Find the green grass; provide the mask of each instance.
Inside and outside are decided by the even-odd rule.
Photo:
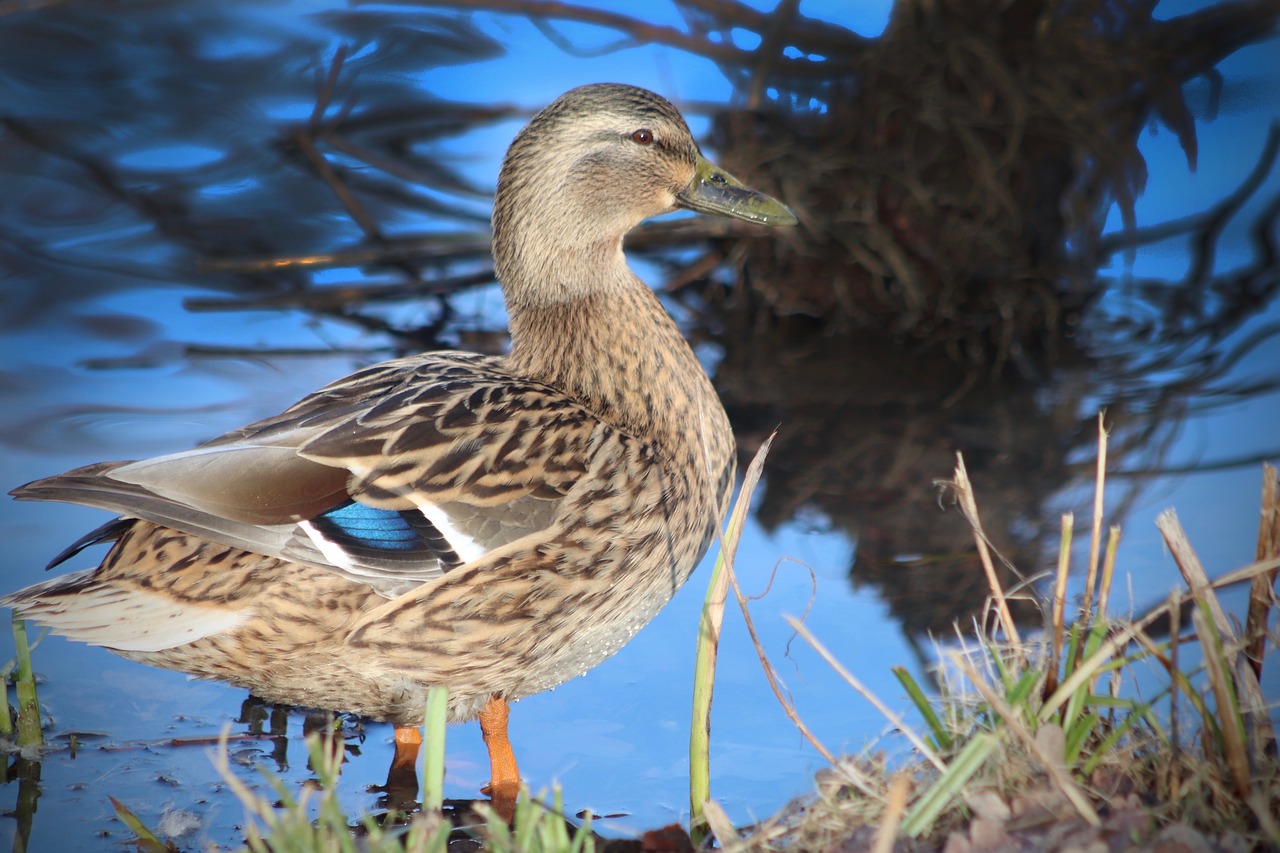
[[[383,822],[371,814],[353,820],[340,802],[337,785],[343,754],[339,734],[311,735],[308,741],[316,782],[299,790],[265,769],[261,771],[267,791],[261,793],[246,783],[229,763],[225,731],[214,760],[216,767],[245,810],[246,849],[255,853],[314,853],[318,851],[350,853],[446,853],[451,838],[460,834],[484,839],[484,849],[496,853],[591,853],[595,848],[589,819],[573,832],[564,819],[559,792],[554,792],[552,805],[544,805],[545,795],[534,797],[522,790],[511,826],[486,806],[478,806],[485,822],[457,830],[438,809],[426,809],[403,820]]]
[[[444,800],[443,791],[445,771],[445,747],[447,731],[448,687],[433,686],[428,689],[427,707],[424,724],[423,795],[422,806],[424,810],[440,810]]]
[[[13,676],[18,705],[16,723],[17,736],[16,741],[19,747],[40,747],[44,743],[40,708],[31,657],[32,646],[28,641],[26,622],[11,612],[12,630],[15,641],[15,660],[6,667],[5,678]],[[0,734],[7,739],[13,739],[14,723],[6,707],[6,712],[0,715]]]

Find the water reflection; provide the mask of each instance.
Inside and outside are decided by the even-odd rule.
[[[18,786],[15,802],[11,813],[15,824],[15,840],[23,839],[22,847],[18,847],[15,842],[15,849],[26,849],[25,840],[31,838],[33,822],[41,792],[42,762],[17,755],[6,767],[5,784],[11,784],[16,781]]]
[[[273,263],[272,275],[194,274],[201,261],[308,252],[371,240],[424,221],[423,211],[477,224],[488,216],[482,194],[437,151],[438,140],[508,114],[503,108],[444,101],[423,91],[421,75],[432,66],[491,57],[500,48],[463,19],[405,10],[372,14],[337,8],[309,14],[248,2],[210,7],[195,3],[140,6],[123,15],[106,4],[74,3],[55,14],[9,13],[0,36],[4,83],[0,116],[7,147],[0,174],[7,188],[0,215],[23,228],[3,238],[4,253],[27,285],[16,295],[26,300],[0,320],[7,327],[24,327],[95,294],[167,280],[250,293],[296,291],[308,278]],[[400,271],[407,274],[421,264],[405,257]],[[458,195],[480,199],[470,207],[455,203]],[[451,204],[435,202],[435,193],[451,196]]]
[[[1122,311],[1107,303],[1086,313],[1060,305],[1059,327],[1029,338],[1040,350],[1017,345],[989,360],[981,349],[967,357],[943,341],[885,334],[840,311],[782,310],[770,297],[805,298],[786,278],[814,265],[814,258],[778,258],[776,248],[754,243],[750,298],[737,297],[698,330],[722,349],[715,379],[746,451],[776,426],[779,432],[756,515],[770,529],[812,512],[858,541],[850,578],[875,585],[908,635],[945,634],[954,623],[982,622],[988,590],[966,522],[938,512],[948,498],[937,486],[963,451],[979,495],[986,531],[1007,561],[999,568],[1007,590],[1027,581],[1014,567],[1034,572],[1044,565],[1058,531],[1059,494],[1088,474],[1097,437],[1091,410],[1104,409],[1111,437],[1109,469],[1124,480],[1111,513],[1121,521],[1147,482],[1169,467],[1166,457],[1193,405],[1202,412],[1273,394],[1280,384],[1274,369],[1244,380],[1234,368],[1280,336],[1280,323],[1272,322],[1234,334],[1274,306],[1280,195],[1269,200],[1249,224],[1253,252],[1225,272],[1213,273],[1221,232],[1273,173],[1280,147],[1280,129],[1272,129],[1254,169],[1241,186],[1206,213],[1114,242],[1108,251],[1182,233],[1194,244],[1189,271],[1181,281],[1095,279],[1093,300],[1116,299],[1116,293],[1143,293],[1142,314],[1127,297]],[[1258,465],[1273,447],[1231,454],[1195,467]],[[964,334],[1005,336],[1010,328],[987,329],[980,318],[963,314]],[[1015,602],[1015,616],[1037,622],[1040,611],[1028,598]],[[828,257],[833,270],[849,261]]]
[[[1051,408],[1044,407],[1042,385],[1026,382],[978,383],[947,406],[939,403],[963,387],[966,368],[939,352],[890,359],[894,348],[874,336],[840,337],[824,335],[803,318],[745,339],[725,336],[725,355],[717,371],[717,383],[742,441],[750,442],[764,430],[779,429],[756,515],[772,530],[801,514],[814,513],[858,542],[850,572],[855,583],[874,584],[907,635],[946,634],[955,621],[967,625],[981,618],[989,589],[978,563],[970,528],[959,514],[939,511],[946,498],[934,482],[949,473],[961,448],[983,504],[984,521],[995,546],[1014,565],[1036,567],[1041,559],[1053,496],[1075,476],[1068,462],[1090,438],[1078,422],[1079,398],[1061,399]],[[1001,566],[1002,581],[1009,590],[1021,582],[1009,565]],[[1039,611],[1023,598],[1015,603],[1019,615],[1031,620]]]
[[[957,449],[965,453],[990,534],[1009,562],[1032,574],[1044,564],[1066,490],[1089,468],[1095,409],[1106,405],[1127,493],[1112,503],[1117,521],[1166,464],[1182,425],[1200,411],[1273,398],[1276,272],[1275,140],[1234,156],[1255,173],[1214,182],[1221,190],[1199,208],[1143,217],[1130,232],[1102,227],[1110,199],[1130,211],[1147,173],[1137,140],[1150,115],[1159,115],[1189,152],[1199,129],[1178,85],[1270,28],[1277,12],[1261,3],[1209,14],[1219,40],[1199,38],[1165,85],[1122,86],[1102,71],[1090,97],[1138,91],[1101,122],[1077,122],[1080,106],[1047,116],[1063,88],[1038,101],[1013,86],[1039,22],[1036,3],[1014,3],[979,27],[964,6],[905,5],[883,41],[798,16],[785,61],[771,69],[727,49],[753,31],[771,39],[773,20],[748,11],[735,29],[694,3],[681,7],[711,61],[677,76],[676,95],[698,98],[718,71],[726,102],[706,106],[703,122],[723,160],[800,208],[806,231],[788,246],[750,239],[751,228],[679,218],[651,224],[631,240],[712,366],[745,453],[780,425],[756,517],[769,532],[825,527],[857,542],[836,570],[886,604],[891,618],[866,627],[866,636],[939,634],[980,614],[987,592],[961,515],[941,512],[935,480],[949,476]],[[480,62],[522,45],[511,21],[417,9],[320,9],[311,4],[81,4],[4,15],[0,36],[0,258],[3,287],[0,441],[9,485],[101,458],[173,451],[270,412],[356,365],[439,345],[500,352],[505,327],[487,258],[488,187],[521,113],[561,92],[562,55],[448,75],[441,65]],[[101,518],[0,505],[15,544],[13,589],[35,579],[42,562]],[[1080,4],[1078,11],[1115,24],[1088,62],[1119,56],[1138,77],[1168,64],[1153,37],[1140,54],[1119,48],[1126,22],[1177,41],[1190,31],[1122,17],[1109,3]],[[306,766],[283,712],[246,702],[237,725],[273,738],[250,756],[297,775]],[[631,784],[684,771],[644,764],[610,720],[586,719],[610,770]],[[621,76],[666,92],[672,84],[627,52],[605,67],[582,60],[569,84]],[[807,787],[803,774],[764,780],[760,761],[733,770],[767,792],[738,807],[744,819]],[[664,648],[649,672],[599,681],[644,709],[663,701],[636,687],[686,651]],[[1184,270],[1127,260],[1125,252],[1175,239],[1193,247]],[[1242,466],[1278,448],[1256,446],[1256,431],[1235,446],[1210,449],[1207,461]],[[207,700],[193,687],[157,674],[141,692],[170,692],[180,710]],[[36,804],[41,764],[12,765],[18,803]],[[72,771],[115,772],[102,756],[87,755]],[[382,807],[404,806],[414,798],[388,784]],[[103,724],[123,738],[127,700]],[[820,598],[844,604],[847,593],[819,585]],[[63,713],[93,715],[75,693]],[[1023,599],[1016,614],[1033,621],[1037,608]],[[194,788],[218,783],[188,769]],[[815,55],[833,58],[821,69],[802,64]],[[829,632],[849,619],[834,611]]]

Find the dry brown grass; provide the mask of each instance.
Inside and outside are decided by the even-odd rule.
[[[1265,626],[1277,609],[1273,586],[1256,583],[1251,618],[1241,635],[1224,616],[1215,590],[1275,575],[1280,552],[1260,552],[1260,561],[1209,581],[1197,567],[1194,553],[1171,512],[1159,522],[1187,582],[1187,589],[1138,619],[1109,618],[1102,607],[1116,557],[1114,532],[1104,554],[1096,543],[1090,551],[1105,562],[1097,597],[1078,611],[1061,654],[1052,654],[1055,632],[1049,623],[1040,638],[1014,641],[994,633],[962,636],[938,649],[937,696],[914,701],[930,732],[927,761],[921,754],[893,767],[877,756],[845,757],[815,779],[815,791],[737,837],[728,849],[766,851],[946,850],[1187,849],[1268,850],[1280,843],[1280,767],[1269,707],[1257,688],[1258,648],[1273,650],[1280,642]],[[1165,687],[1152,699],[1133,698],[1134,672],[1150,668],[1166,673]],[[1262,541],[1268,542],[1276,512],[1277,470],[1266,465]],[[1154,621],[1173,618],[1172,640],[1157,643],[1146,633]],[[1197,644],[1202,663],[1179,670],[1179,646]],[[874,785],[874,796],[865,796],[846,781],[854,770]],[[902,826],[889,847],[885,826]],[[1194,633],[1179,633],[1189,610]],[[1093,526],[1093,539],[1101,540],[1101,525]],[[952,485],[966,489],[962,475]]]

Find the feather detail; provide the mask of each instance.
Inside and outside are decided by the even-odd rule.
[[[99,581],[95,576],[96,568],[76,572],[36,585],[0,599],[0,605],[20,610],[25,618],[49,626],[53,633],[78,642],[129,652],[155,652],[180,646],[232,630],[244,622],[249,614],[242,610],[202,604],[166,596],[163,592],[124,587]]]
[[[568,490],[584,475],[590,448],[598,445],[603,431],[580,403],[544,385],[514,377],[491,357],[449,352],[420,355],[378,365],[331,384],[274,417],[250,425],[191,450],[137,462],[100,463],[26,485],[12,493],[22,499],[71,501],[118,512],[251,552],[304,563],[371,586],[383,597],[394,597],[488,551],[547,527]],[[388,511],[415,535],[413,548],[363,540],[331,515],[354,503],[374,511]]]
[[[309,521],[300,522],[299,526],[333,565],[349,569],[354,555],[375,559],[391,557],[419,562],[435,560],[443,572],[462,563],[450,541],[424,513],[381,509],[350,502]]]
[[[206,447],[122,465],[109,472],[111,479],[144,489],[157,497],[202,513],[248,524],[271,526],[308,519],[327,511],[347,499],[346,484],[350,473],[339,468],[309,461],[299,456],[295,447],[236,444],[218,447]]]
[[[87,548],[106,542],[118,540],[132,526],[132,519],[116,518],[98,527],[76,540],[60,552],[46,564],[46,570],[51,569],[72,558]]]

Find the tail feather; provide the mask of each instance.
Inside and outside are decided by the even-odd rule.
[[[51,568],[93,544],[111,539],[126,531],[134,519],[139,519],[248,552],[314,566],[371,586],[389,599],[441,574],[440,562],[415,552],[380,549],[349,551],[337,563],[293,520],[277,524],[255,523],[175,499],[113,474],[119,469],[140,463],[109,462],[80,467],[67,473],[35,481],[10,492],[18,499],[65,502],[107,510],[124,516],[79,539],[52,560]],[[336,476],[345,483],[346,471],[308,463],[311,474],[321,473],[310,482],[318,484],[315,493],[303,488],[299,493],[318,506],[350,504],[343,487],[331,496],[327,479]],[[270,460],[278,449],[268,448]]]
[[[96,578],[97,569],[86,569],[39,583],[0,598],[0,605],[14,609],[21,617],[50,628],[53,633],[76,641],[120,651],[155,652],[176,647],[235,628],[249,616],[248,610],[197,605],[141,589],[127,588]]]
[[[117,541],[129,531],[135,522],[133,518],[116,518],[102,525],[81,537],[65,548],[46,565],[46,570],[52,569],[75,556],[85,549],[94,545],[111,541]]]

